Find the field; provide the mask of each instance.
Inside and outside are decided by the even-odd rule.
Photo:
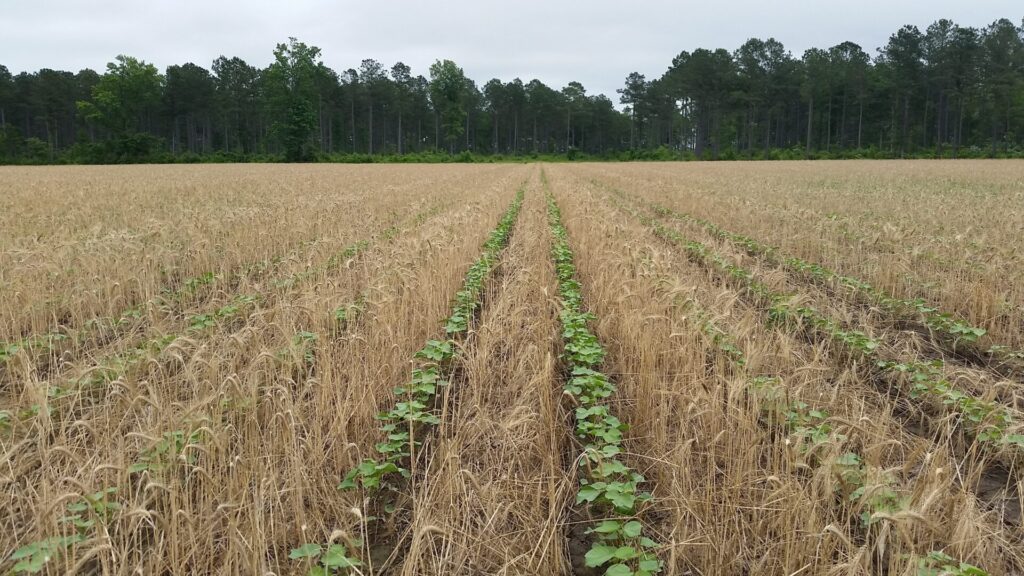
[[[420,165],[263,165],[5,168],[0,171],[0,574],[230,574],[853,575],[1023,574],[1024,570],[1024,474],[1024,163],[1013,161]]]

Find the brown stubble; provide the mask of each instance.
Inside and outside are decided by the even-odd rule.
[[[18,283],[17,302],[31,304],[25,314],[9,309],[7,326],[46,327],[66,309],[73,325],[160,289],[163,278],[152,272],[165,263],[178,278],[210,268],[227,273],[248,259],[288,252],[281,269],[206,290],[170,312],[154,313],[111,339],[88,342],[58,360],[52,372],[32,366],[2,376],[17,383],[0,408],[19,410],[47,403],[46,387],[148,336],[180,331],[190,317],[320,262],[343,246],[435,204],[443,209],[329,273],[273,293],[243,317],[177,342],[95,395],[82,393],[0,435],[0,561],[28,542],[62,533],[64,508],[84,494],[115,485],[122,510],[49,568],[49,573],[304,574],[308,565],[287,558],[290,549],[305,544],[392,536],[402,551],[387,567],[375,559],[372,574],[571,574],[578,511],[570,410],[563,395],[555,285],[538,166],[505,166],[190,167],[18,171],[15,210],[0,213],[0,229],[18,231],[0,238],[0,291]],[[912,294],[905,277],[936,283],[919,289],[985,319],[996,298],[1015,294],[994,266],[1015,274],[1017,263],[1002,250],[977,259],[966,220],[984,221],[986,246],[1011,238],[1012,211],[983,220],[986,203],[1013,196],[1011,165],[972,177],[973,164],[911,164],[756,164],[732,165],[559,165],[543,167],[564,213],[596,333],[609,352],[604,369],[620,385],[613,408],[627,423],[627,460],[646,476],[655,501],[640,517],[659,543],[667,574],[914,574],[914,556],[938,549],[997,574],[1021,573],[1024,561],[1019,520],[994,503],[1020,495],[986,475],[993,459],[967,449],[952,420],[922,411],[912,399],[891,396],[834,346],[783,326],[766,326],[764,307],[717,274],[693,263],[613,204],[595,179],[708,219],[863,277],[881,264],[877,283]],[[518,184],[529,178],[527,197],[511,243],[488,287],[482,315],[465,345],[457,389],[444,406],[444,423],[428,441],[393,525],[365,518],[380,506],[335,485],[381,439],[375,415],[395,402],[391,388],[408,381],[411,357],[427,339],[441,337],[451,298]],[[904,357],[934,352],[919,335],[900,332],[884,314],[795,279],[691,228],[679,227],[746,266],[773,287],[791,291],[843,321],[887,340]],[[825,410],[846,440],[805,453],[768,416],[746,387],[752,375],[780,376],[788,397]],[[889,474],[908,505],[867,531],[836,489],[831,462],[854,449],[875,469]],[[199,431],[166,470],[131,475],[125,470],[169,431]],[[697,326],[697,307],[735,337],[749,360],[745,372],[730,365]],[[1013,398],[1018,386],[965,365],[950,368],[959,385]],[[346,326],[336,324],[332,311],[366,294],[365,312]],[[927,186],[955,181],[985,193],[942,188],[922,213],[906,209],[928,198]],[[1001,312],[987,320],[1000,337],[1014,338],[1012,319]],[[303,330],[317,334],[310,363],[293,338]],[[883,184],[905,194],[889,202],[872,187]],[[957,234],[929,228],[947,215]],[[67,295],[101,276],[95,293]],[[61,212],[60,191],[81,210]],[[1,172],[0,190],[13,190],[11,172]],[[835,208],[841,218],[814,224]],[[815,186],[838,191],[816,199]],[[147,248],[155,262],[136,265]],[[312,235],[324,241],[300,248]]]
[[[648,478],[654,497],[654,507],[645,517],[666,549],[662,555],[671,565],[667,573],[683,574],[693,570],[708,574],[728,574],[749,570],[765,573],[793,572],[805,565],[799,561],[814,557],[814,542],[805,535],[821,531],[827,523],[802,509],[811,501],[785,459],[773,457],[770,438],[757,422],[757,417],[727,401],[740,395],[733,382],[705,365],[710,352],[691,327],[680,324],[672,309],[673,296],[658,289],[658,284],[643,268],[660,251],[642,232],[587,191],[586,185],[554,167],[548,172],[572,239],[588,307],[598,316],[597,335],[609,351],[605,371],[620,384],[615,410],[630,426],[627,445],[640,471]]]
[[[480,322],[465,345],[460,379],[450,393],[451,417],[442,423],[439,438],[420,485],[409,533],[410,547],[401,574],[566,574],[563,515],[574,481],[564,470],[563,451],[568,430],[558,405],[561,389],[554,370],[558,330],[553,297],[555,287],[545,223],[543,195],[534,169],[520,218],[496,276],[489,285]]]
[[[863,279],[898,296],[907,298],[924,297],[990,331],[989,341],[1024,348],[1024,264],[1018,231],[1024,227],[1023,162],[978,160],[957,162],[927,161],[910,163],[894,161],[852,162],[695,163],[580,166],[585,173],[703,217],[724,227],[781,247],[786,252]]]
[[[160,365],[112,388],[104,409],[89,418],[59,425],[65,430],[35,452],[24,446],[5,455],[18,474],[8,478],[8,488],[33,486],[10,496],[17,523],[4,533],[16,538],[2,547],[12,549],[39,535],[58,533],[55,525],[65,503],[54,503],[54,495],[120,486],[118,498],[128,511],[110,531],[107,550],[90,541],[68,565],[93,553],[118,570],[139,566],[149,573],[290,571],[297,568],[286,558],[289,548],[307,542],[325,542],[336,529],[351,532],[359,525],[349,509],[360,503],[334,490],[344,471],[373,449],[376,424],[372,417],[386,402],[391,389],[407,377],[408,361],[428,334],[434,333],[463,272],[526,173],[526,168],[508,169],[497,180],[484,172],[473,176],[453,196],[469,199],[465,206],[431,218],[383,252],[372,255],[374,273],[346,276],[347,268],[303,286],[250,317],[244,326],[220,330],[196,350],[181,350],[181,364],[170,373]],[[203,440],[185,451],[199,455],[195,464],[173,474],[128,477],[123,470],[167,431],[193,428],[205,430]],[[310,321],[312,295],[341,290],[349,294],[361,291],[370,275],[373,279],[364,317],[345,343],[330,337],[330,316]],[[300,329],[319,333],[312,370],[303,366],[302,355],[291,349],[292,336]],[[32,453],[42,456],[32,464]]]
[[[963,486],[971,481],[950,482],[950,444],[945,438],[936,443],[903,431],[889,398],[836,360],[823,343],[812,346],[782,329],[764,330],[764,313],[745,304],[742,298],[703,269],[659,248],[642,240],[648,229],[637,226],[625,212],[615,211],[594,222],[603,195],[586,180],[575,180],[569,166],[551,171],[553,183],[563,178],[565,189],[594,194],[583,201],[581,224],[569,223],[571,234],[580,233],[581,272],[597,274],[589,289],[608,292],[597,296],[597,305],[608,305],[606,314],[597,309],[601,322],[599,335],[609,338],[612,362],[626,362],[627,366],[613,371],[632,373],[644,388],[636,397],[651,398],[652,387],[642,381],[655,375],[670,379],[677,372],[685,376],[661,388],[674,390],[689,403],[666,410],[698,420],[696,432],[664,434],[692,450],[712,440],[710,451],[682,474],[678,469],[660,476],[686,476],[691,495],[679,500],[691,503],[703,490],[708,507],[689,525],[677,519],[674,529],[707,534],[704,544],[718,555],[692,547],[699,569],[728,572],[730,563],[740,562],[771,574],[785,571],[771,562],[786,563],[785,572],[803,568],[813,573],[835,569],[873,572],[881,558],[891,571],[909,568],[900,550],[922,554],[941,547],[998,573],[1001,567],[1020,565],[1017,537]],[[827,464],[809,469],[800,454],[759,429],[758,405],[744,405],[744,381],[728,382],[728,370],[711,360],[706,366],[703,356],[713,356],[714,350],[690,351],[686,363],[673,369],[649,359],[652,349],[666,348],[666,358],[686,358],[686,352],[644,339],[657,333],[659,341],[691,346],[697,327],[685,319],[690,310],[666,304],[684,302],[693,297],[738,339],[748,354],[751,374],[782,376],[788,394],[833,413],[832,424],[850,438],[848,446],[859,451],[871,465],[891,472],[911,501],[906,513],[890,520],[888,529],[864,534],[852,512],[834,505],[833,480],[827,462],[841,453],[819,455]],[[764,518],[730,527],[721,518],[733,518],[736,510],[759,510]],[[779,488],[768,500],[750,502],[766,481]],[[630,252],[634,261],[617,274],[611,269]],[[589,234],[590,230],[617,231],[616,238],[605,240]],[[692,480],[696,471],[707,468],[704,484]],[[666,316],[678,319],[680,324],[662,330]],[[645,412],[638,419],[642,424],[656,421]],[[659,433],[636,433],[637,437],[658,439]],[[660,310],[651,309],[660,296],[666,302]],[[801,514],[774,509],[791,506]],[[714,454],[725,438],[723,455]],[[739,457],[753,450],[759,457]],[[599,262],[597,272],[586,262]],[[695,387],[702,394],[694,395],[687,386]],[[592,247],[596,254],[583,260]],[[661,287],[653,291],[642,284]],[[758,552],[761,545],[771,553]]]

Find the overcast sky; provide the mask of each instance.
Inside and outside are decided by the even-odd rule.
[[[1021,0],[730,0],[576,1],[558,0],[476,1],[324,0],[248,0],[244,2],[221,0],[0,0],[0,62],[14,73],[46,67],[76,71],[86,67],[100,70],[118,54],[127,54],[156,64],[160,68],[192,61],[207,68],[218,55],[239,56],[257,67],[268,64],[274,45],[292,36],[322,49],[324,63],[338,71],[357,67],[362,58],[376,58],[388,67],[400,60],[413,67],[413,73],[427,75],[430,62],[444,58],[455,60],[480,85],[495,76],[504,80],[538,78],[557,89],[573,80],[581,81],[590,94],[605,93],[617,102],[616,92],[629,72],[636,70],[652,78],[661,75],[678,52],[702,47],[734,49],[751,37],[776,37],[798,58],[807,47],[827,47],[849,39],[873,54],[901,24],[914,24],[923,30],[936,19],[949,18],[962,25],[983,26],[1002,16],[1019,24],[1024,13]]]

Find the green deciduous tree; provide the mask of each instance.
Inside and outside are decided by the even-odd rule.
[[[467,84],[463,70],[450,60],[438,60],[430,68],[430,99],[449,148],[449,152],[454,153],[456,143],[465,130],[466,111],[464,107],[464,101]]]
[[[91,100],[78,102],[78,107],[88,120],[94,121],[103,126],[117,136],[127,136],[150,128],[153,124],[153,117],[161,98],[164,80],[155,66],[129,56],[119,55],[114,62],[107,64],[107,71],[93,88]]]
[[[182,153],[217,156],[224,160],[263,159],[312,160],[319,154],[402,155],[425,150],[484,153],[585,153],[659,159],[686,154],[702,158],[764,158],[856,156],[1024,156],[1024,23],[1002,19],[980,29],[960,26],[950,20],[937,20],[922,31],[913,25],[899,28],[873,58],[852,41],[809,50],[795,60],[778,40],[752,38],[735,50],[699,48],[679,53],[660,77],[631,73],[617,96],[622,112],[605,95],[589,95],[577,81],[554,87],[540,80],[492,79],[479,87],[450,60],[436,61],[427,79],[400,62],[388,69],[372,58],[338,73],[320,62],[320,51],[293,38],[273,51],[273,62],[263,69],[236,58],[218,57],[207,72],[199,63],[168,66],[165,79],[151,64],[121,55],[101,75],[91,70],[10,71],[0,66],[0,163],[71,161],[99,162],[176,160]]]
[[[164,86],[164,78],[153,65],[128,56],[119,55],[114,62],[108,63],[106,72],[92,88],[91,99],[77,102],[78,109],[88,121],[95,123],[110,133],[111,138],[105,142],[107,151],[103,156],[104,161],[121,162],[131,162],[149,158],[159,145],[158,138],[155,134],[156,120]]]
[[[312,158],[312,137],[317,125],[314,103],[316,95],[316,78],[319,66],[320,49],[314,46],[308,46],[294,38],[290,38],[287,44],[278,44],[274,52],[274,61],[266,71],[266,84],[270,106],[275,114],[272,129],[282,145],[286,161],[303,161]]]

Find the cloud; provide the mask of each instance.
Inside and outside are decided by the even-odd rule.
[[[516,3],[460,0],[442,2],[390,1],[365,2],[314,0],[229,2],[224,0],[135,2],[124,0],[53,0],[38,2],[8,2],[4,9],[4,33],[0,38],[0,62],[15,72],[50,68],[76,70],[87,67],[100,70],[119,53],[133,55],[163,67],[191,61],[206,67],[219,55],[239,56],[257,66],[269,64],[274,45],[292,36],[322,48],[325,63],[338,71],[356,67],[363,58],[374,58],[389,66],[399,60],[413,67],[413,73],[426,75],[430,63],[443,57],[457,61],[478,84],[496,76],[502,80],[539,78],[556,89],[576,79],[592,94],[605,93],[617,102],[615,91],[634,69],[652,78],[662,74],[677,53],[699,47],[734,49],[750,37],[776,37],[798,58],[808,46],[826,47],[848,40],[860,43],[872,55],[900,25],[914,24],[923,29],[938,18],[950,18],[962,25],[983,26],[1002,16],[1020,22],[1022,13],[1016,0],[987,0],[982,3],[965,3],[958,0],[866,0],[844,3],[805,0],[708,2],[657,0],[643,2],[523,0]]]

